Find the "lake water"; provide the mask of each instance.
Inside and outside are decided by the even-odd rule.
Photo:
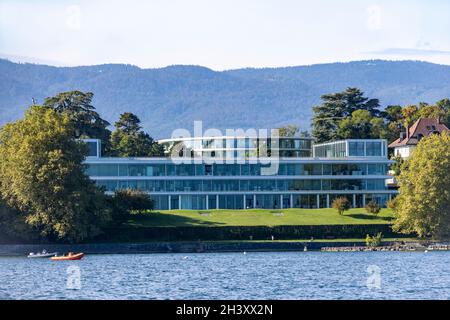
[[[88,255],[83,260],[54,262],[47,260],[12,257],[0,257],[0,299],[450,299],[450,252],[370,252],[342,253],[296,252],[250,253],[156,254],[104,255]]]

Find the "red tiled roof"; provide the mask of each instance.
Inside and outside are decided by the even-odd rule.
[[[426,137],[434,133],[440,133],[445,131],[450,132],[446,125],[438,122],[438,119],[434,118],[421,118],[416,121],[409,129],[409,135],[402,140],[400,138],[391,143],[388,147],[395,147],[407,145],[417,145],[421,137]]]

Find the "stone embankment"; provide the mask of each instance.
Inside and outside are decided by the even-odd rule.
[[[364,246],[332,246],[322,247],[321,250],[323,252],[355,252],[378,251],[410,251],[408,252],[417,251],[425,251],[423,252],[432,251],[445,251],[450,250],[450,244],[432,244],[427,246],[420,243],[408,243],[406,244],[394,244],[374,247]]]

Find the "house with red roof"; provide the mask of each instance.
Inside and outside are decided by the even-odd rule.
[[[388,147],[394,149],[394,155],[397,156],[398,155],[405,159],[409,157],[412,151],[417,145],[421,139],[428,136],[432,134],[439,134],[445,131],[450,132],[449,128],[438,118],[421,118],[416,121],[411,127],[407,127],[405,131],[400,133],[400,137],[389,145]]]

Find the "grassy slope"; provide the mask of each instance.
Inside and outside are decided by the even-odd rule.
[[[351,209],[340,216],[335,209],[294,209],[272,210],[255,209],[249,210],[211,210],[207,211],[185,210],[160,211],[136,215],[125,223],[125,225],[134,226],[207,226],[265,226],[288,225],[320,225],[343,224],[388,224],[392,222],[393,218],[393,212],[389,209],[382,209],[378,216],[366,213],[365,209]]]

